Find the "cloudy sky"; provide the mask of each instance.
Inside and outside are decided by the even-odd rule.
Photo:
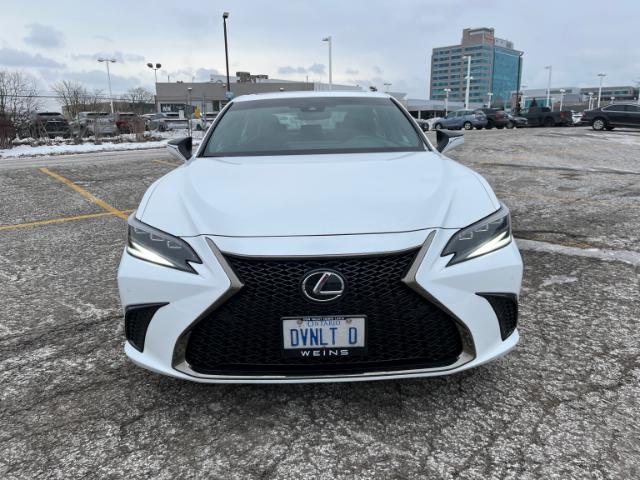
[[[224,50],[221,14],[229,10],[230,70],[267,74],[273,78],[327,81],[327,44],[320,40],[327,35],[333,36],[333,74],[335,83],[375,85],[382,89],[385,82],[393,84],[390,90],[408,92],[413,98],[428,98],[429,61],[432,47],[459,43],[463,28],[486,26],[496,28],[496,36],[512,40],[516,48],[524,51],[523,83],[530,88],[545,88],[547,75],[543,65],[553,64],[553,86],[588,86],[597,84],[597,72],[607,72],[606,84],[629,85],[640,79],[640,52],[637,35],[640,18],[640,0],[610,0],[606,2],[486,0],[480,1],[446,0],[320,0],[234,0],[193,2],[158,0],[144,2],[113,0],[106,2],[84,1],[2,0],[0,20],[0,69],[22,70],[34,76],[44,92],[53,83],[63,79],[82,81],[88,88],[106,90],[106,73],[103,65],[96,61],[100,55],[114,56],[118,62],[111,67],[113,94],[123,93],[132,86],[153,87],[153,72],[146,67],[147,61],[163,63],[158,79],[185,80],[207,80],[210,73],[224,73]]]

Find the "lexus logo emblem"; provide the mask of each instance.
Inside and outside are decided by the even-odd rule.
[[[305,297],[315,302],[328,302],[339,299],[344,294],[345,288],[345,282],[342,276],[336,272],[329,270],[316,270],[307,274],[303,279],[301,287]]]

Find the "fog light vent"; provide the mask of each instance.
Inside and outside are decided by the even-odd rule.
[[[125,334],[128,341],[138,350],[142,352],[144,348],[145,339],[148,326],[152,318],[156,311],[168,303],[161,303],[159,304],[154,304],[134,305],[126,307],[125,312]]]
[[[517,327],[518,309],[518,303],[516,294],[506,293],[478,293],[478,295],[484,297],[491,305],[497,317],[499,323],[502,340],[504,340],[510,336]]]

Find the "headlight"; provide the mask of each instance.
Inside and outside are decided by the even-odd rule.
[[[192,273],[197,273],[188,262],[199,263],[203,263],[194,251],[185,241],[149,226],[141,222],[131,215],[129,219],[127,246],[127,252],[131,255],[146,261]]]
[[[457,232],[450,240],[443,251],[441,256],[453,255],[447,266],[450,266],[491,252],[501,248],[509,244],[512,239],[511,231],[510,214],[508,209],[505,205],[501,203],[501,208],[497,211],[489,216]]]

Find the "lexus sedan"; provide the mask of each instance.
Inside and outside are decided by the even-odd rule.
[[[593,129],[598,131],[607,130],[612,130],[617,127],[640,127],[640,105],[633,103],[616,103],[589,110],[583,111],[581,123],[591,125]]]
[[[509,352],[518,342],[517,315],[523,263],[512,236],[509,212],[480,175],[442,155],[464,140],[461,133],[439,131],[435,148],[401,104],[386,94],[365,92],[288,92],[237,97],[220,112],[195,153],[190,138],[172,140],[168,147],[171,154],[185,163],[151,185],[129,221],[128,237],[118,272],[118,284],[125,317],[126,353],[134,363],[158,373],[200,382],[223,383],[270,383],[357,381],[444,375],[475,367]]]

